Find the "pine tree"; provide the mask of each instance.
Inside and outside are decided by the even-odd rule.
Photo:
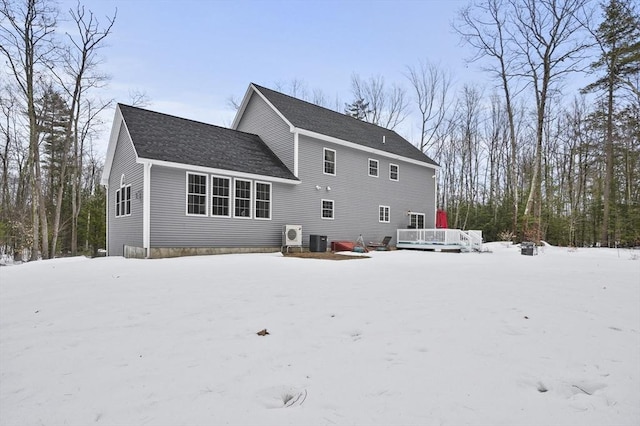
[[[628,77],[640,73],[640,19],[634,10],[629,0],[611,0],[607,5],[603,5],[604,11],[604,20],[593,33],[601,52],[599,59],[591,64],[591,70],[603,73],[596,81],[585,87],[584,92],[601,92],[606,106],[605,161],[605,174],[603,196],[603,212],[601,232],[601,244],[606,246],[610,244],[609,230],[610,226],[611,206],[615,203],[613,190],[614,176],[614,116],[616,112],[616,94],[621,88],[625,87],[637,92],[638,88],[633,85]]]
[[[361,98],[356,100],[350,104],[345,104],[345,114],[352,117],[362,121],[367,121],[368,115],[372,112],[369,107],[369,103]]]
[[[65,194],[69,194],[69,172],[71,155],[71,151],[66,134],[71,112],[64,99],[50,87],[45,92],[41,100],[41,112],[38,117],[39,130],[43,136],[45,164],[43,166],[47,174],[46,185],[44,189],[45,195],[47,229],[51,228],[51,250],[43,250],[43,257],[50,257],[55,256],[57,248],[58,238],[60,231],[60,218],[64,209]],[[50,242],[43,240],[43,247]]]

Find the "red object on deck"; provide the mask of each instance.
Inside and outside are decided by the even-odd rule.
[[[331,244],[331,249],[333,252],[348,251],[353,251],[355,245],[354,242],[350,241],[332,241]]]
[[[441,210],[437,210],[436,217],[436,228],[448,228],[447,215],[446,211]]]

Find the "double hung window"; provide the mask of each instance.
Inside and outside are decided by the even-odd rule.
[[[398,181],[399,179],[399,166],[395,164],[390,164],[389,169],[389,179],[393,181]]]
[[[322,201],[321,199],[321,218],[324,219],[330,219],[330,220],[334,219],[334,201],[332,200],[327,200],[323,199]]]
[[[226,178],[213,176],[211,185],[212,193],[212,202],[211,215],[214,216],[230,217],[230,179]]]
[[[251,186],[252,182],[248,180],[239,179],[235,179],[234,209],[234,217],[243,218],[251,218]]]
[[[324,163],[323,170],[324,174],[332,175],[336,175],[336,151],[328,148],[324,148],[323,151]]]
[[[267,183],[259,182],[255,182],[255,219],[271,219],[271,184]]]
[[[368,162],[368,175],[374,177],[378,177],[378,168],[379,164],[378,160],[373,159],[369,159]]]
[[[207,215],[207,175],[191,173],[187,173],[187,215]]]

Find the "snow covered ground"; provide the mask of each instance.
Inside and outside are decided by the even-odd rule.
[[[372,258],[344,261],[286,258],[277,253],[230,255],[154,260],[69,258],[0,268],[0,425],[393,425],[640,425],[640,253],[625,250],[546,248],[537,256],[521,256],[518,247],[493,242],[490,254],[459,254],[407,251],[372,253]],[[255,333],[266,328],[270,334],[260,337]]]

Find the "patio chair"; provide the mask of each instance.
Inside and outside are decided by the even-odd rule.
[[[383,240],[382,241],[378,243],[374,242],[370,242],[367,244],[367,248],[374,250],[382,251],[389,250],[389,244],[392,238],[392,236],[385,236]]]

